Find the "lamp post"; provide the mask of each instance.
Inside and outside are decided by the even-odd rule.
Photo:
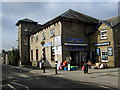
[[[43,54],[42,62],[43,64],[43,73],[45,73],[45,47],[44,46],[45,42],[43,41],[42,40],[41,45],[44,47],[42,48]]]

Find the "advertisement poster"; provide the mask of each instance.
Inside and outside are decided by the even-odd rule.
[[[56,36],[54,39],[54,46],[60,46],[61,44],[61,36]]]
[[[108,56],[112,56],[113,54],[113,52],[112,47],[108,47]]]
[[[59,46],[55,47],[55,54],[63,55],[62,54],[62,46]]]

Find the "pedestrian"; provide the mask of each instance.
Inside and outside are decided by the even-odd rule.
[[[84,73],[87,74],[88,74],[88,69],[89,65],[90,64],[86,63],[84,65]]]

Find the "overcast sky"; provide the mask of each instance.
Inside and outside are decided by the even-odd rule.
[[[105,19],[118,15],[118,2],[107,2],[110,0],[106,0],[106,2],[72,2],[2,2],[2,16],[0,16],[2,19],[2,49],[9,50],[12,46],[17,47],[17,40],[16,42],[18,35],[18,31],[16,26],[15,25],[17,21],[21,19],[28,18],[38,22],[39,24],[43,24],[49,20],[50,20],[59,15],[63,13],[69,9],[72,9],[76,11],[93,17],[99,19]]]

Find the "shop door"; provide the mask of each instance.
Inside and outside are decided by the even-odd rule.
[[[79,56],[79,51],[71,51],[70,53],[71,59],[72,57],[71,64],[72,65],[79,65],[79,59],[80,61]]]

